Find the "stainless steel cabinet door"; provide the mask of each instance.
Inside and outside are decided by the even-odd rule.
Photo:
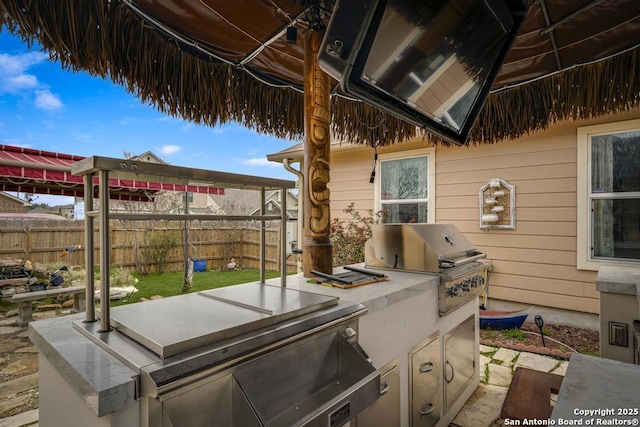
[[[475,342],[474,317],[472,316],[444,336],[444,358],[443,371],[445,395],[445,411],[457,400],[468,384],[472,381],[475,369]]]
[[[441,371],[440,354],[440,338],[436,336],[427,339],[416,346],[410,353],[410,376],[409,380],[411,408],[411,426],[416,427],[430,427],[436,425],[440,418],[441,410],[439,379]]]

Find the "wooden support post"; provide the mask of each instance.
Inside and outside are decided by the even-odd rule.
[[[317,32],[313,30],[307,30],[304,37],[305,47],[304,76],[304,120],[305,132],[304,155],[304,178],[305,188],[303,192],[304,204],[304,235],[303,252],[304,276],[309,277],[312,270],[332,274],[332,250],[330,240],[330,192],[327,186],[330,180],[330,79],[319,67],[317,60],[320,42]]]

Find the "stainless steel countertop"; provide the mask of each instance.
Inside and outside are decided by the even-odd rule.
[[[142,304],[128,305],[116,307],[111,310],[111,324],[118,331],[144,346],[163,358],[169,357],[210,344],[237,336],[336,304],[339,299],[275,286],[250,283],[240,285],[191,294],[151,301]]]

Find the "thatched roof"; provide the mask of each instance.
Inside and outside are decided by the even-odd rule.
[[[0,0],[0,25],[30,42],[37,42],[65,67],[85,71],[113,81],[163,112],[195,122],[211,125],[234,121],[268,134],[295,139],[303,137],[302,43],[286,43],[286,28],[293,25],[303,32],[313,21],[327,23],[333,7],[333,0],[244,0],[240,2],[218,0]],[[530,0],[528,15],[497,79],[494,88],[471,134],[471,143],[490,143],[519,136],[568,118],[586,118],[639,107],[640,97],[640,2],[636,0],[617,0],[614,7],[605,1],[569,0]],[[415,127],[361,102],[336,95],[332,97],[332,131],[342,139],[367,144],[400,142],[419,133]]]

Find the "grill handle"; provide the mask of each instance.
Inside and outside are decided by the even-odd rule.
[[[455,261],[445,259],[441,259],[439,262],[441,268],[448,268],[457,267],[476,261],[476,260],[486,258],[486,254],[482,253],[476,253],[475,255]]]

